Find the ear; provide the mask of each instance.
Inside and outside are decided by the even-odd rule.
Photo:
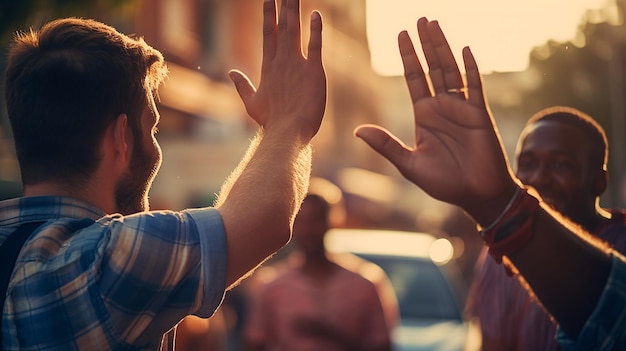
[[[112,136],[113,148],[115,153],[115,157],[121,159],[121,161],[126,162],[130,157],[130,132],[128,124],[128,118],[126,114],[120,114],[111,125],[112,130],[110,131]]]

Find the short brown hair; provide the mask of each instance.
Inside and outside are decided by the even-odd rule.
[[[84,179],[94,172],[101,159],[99,144],[105,130],[116,117],[123,113],[128,115],[130,127],[133,133],[141,135],[141,113],[147,102],[147,94],[154,94],[167,72],[162,54],[148,45],[141,39],[124,35],[108,25],[89,19],[67,18],[49,22],[39,29],[21,33],[17,33],[10,47],[6,74],[5,97],[24,184],[32,184],[47,180],[75,183]]]

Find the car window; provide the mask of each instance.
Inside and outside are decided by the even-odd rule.
[[[360,254],[358,255],[379,265],[387,274],[395,290],[398,300],[402,320],[419,319],[449,319],[462,320],[460,309],[449,284],[438,266],[430,261],[399,256],[395,257]]]

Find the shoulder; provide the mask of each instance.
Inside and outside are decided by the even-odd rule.
[[[611,213],[611,219],[602,229],[598,234],[599,238],[609,244],[613,248],[623,254],[626,253],[626,211],[621,209],[612,209],[608,211]]]
[[[346,285],[353,287],[355,289],[364,289],[369,290],[376,291],[376,286],[375,281],[373,281],[368,277],[364,275],[360,272],[351,270],[344,267],[340,265],[337,265],[337,275],[342,282]]]
[[[107,216],[98,221],[99,226],[106,227],[105,231],[111,238],[111,247],[121,245],[133,250],[137,249],[155,247],[168,251],[179,250],[186,247],[198,249],[205,253],[216,252],[226,252],[225,230],[219,214],[214,208],[202,209],[186,210],[178,212],[170,211],[152,211],[139,213],[127,216],[123,216],[118,214]],[[163,256],[168,252],[161,252]],[[154,252],[148,253],[153,256]]]
[[[604,209],[609,212],[611,216],[609,220],[609,225],[626,225],[626,209]]]
[[[559,331],[558,339],[560,344],[568,347],[568,349],[585,350],[589,349],[610,350],[623,349],[619,346],[626,344],[626,324],[626,310],[622,308],[616,308],[616,306],[623,306],[626,302],[626,295],[623,293],[626,288],[626,262],[622,256],[618,255],[612,255],[613,264],[609,278],[596,307],[575,340],[571,339],[563,331]]]
[[[272,266],[264,267],[255,272],[253,276],[248,279],[255,282],[256,288],[261,292],[266,293],[269,291],[291,286],[298,284],[302,275],[299,270],[293,267],[284,267],[280,266]]]

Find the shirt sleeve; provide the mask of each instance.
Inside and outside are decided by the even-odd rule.
[[[602,294],[595,309],[583,327],[576,340],[571,339],[564,331],[559,330],[558,337],[558,341],[564,349],[569,351],[590,350],[607,351],[624,349],[626,346],[626,262],[623,256],[616,254],[612,256],[612,265],[610,274]]]
[[[227,256],[226,235],[222,219],[217,210],[213,209],[194,209],[187,210],[196,223],[199,233],[199,238],[201,250],[201,262],[204,297],[202,306],[206,307],[204,310],[200,309],[196,314],[201,317],[208,317],[212,315],[222,302],[226,286]]]
[[[506,275],[503,265],[496,263],[494,259],[488,255],[487,250],[483,249],[477,263],[474,280],[470,289],[465,314],[469,319],[475,319],[479,324],[483,339],[487,340],[492,345],[498,345],[502,349],[514,349],[516,342],[516,333],[519,328],[519,320],[522,314],[519,301],[526,295],[524,290],[519,284],[515,277],[510,277]]]
[[[110,238],[103,254],[102,274],[100,280],[100,292],[111,321],[121,333],[120,337],[128,343],[140,343],[144,340],[157,338],[188,314],[195,314],[202,317],[210,317],[219,306],[224,296],[226,279],[226,241],[224,227],[219,213],[213,207],[179,212],[165,211],[147,212],[125,217],[114,218],[110,224]]]

